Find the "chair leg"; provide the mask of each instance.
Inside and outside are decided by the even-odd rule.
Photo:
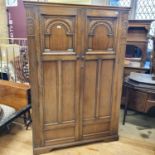
[[[27,125],[26,124],[26,129],[27,131],[29,126],[32,122],[32,120],[30,110],[28,110],[27,115],[28,113]]]
[[[28,130],[28,128],[32,121],[30,110],[27,111],[27,112],[22,115],[24,115],[23,120],[24,118],[24,123],[26,127],[26,130]]]
[[[27,121],[27,117],[25,112],[23,115],[23,118],[25,126],[26,126]]]
[[[6,126],[6,130],[8,134],[9,133],[11,128],[11,124],[7,124]]]
[[[129,91],[127,87],[126,92],[126,98],[124,111],[123,118],[123,125],[125,125],[126,118],[128,107],[128,101]]]

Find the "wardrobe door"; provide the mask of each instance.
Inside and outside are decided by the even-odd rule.
[[[115,68],[116,50],[116,45],[115,47],[117,36],[116,31],[117,23],[117,19],[118,13],[114,11],[88,9],[86,15],[87,13],[86,22],[86,39],[85,52],[83,56],[83,77],[82,81],[83,83],[83,87],[81,90],[82,101],[81,103],[82,107],[81,111],[82,115],[82,122],[81,133],[83,139],[102,138],[110,135],[110,131],[112,114],[112,99],[114,79],[115,74],[114,72]]]
[[[42,42],[41,65],[42,74],[41,78],[42,78],[43,94],[42,98],[43,120],[43,138],[45,145],[50,145],[61,144],[75,141],[78,137],[78,108],[79,78],[79,70],[77,56],[77,47],[76,43],[78,30],[77,8],[49,7],[51,8],[45,7],[40,8],[41,16],[41,30],[42,36],[41,38]]]

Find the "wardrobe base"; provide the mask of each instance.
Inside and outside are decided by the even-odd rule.
[[[33,155],[39,155],[41,154],[50,152],[56,149],[69,147],[73,146],[77,146],[85,144],[90,144],[96,142],[105,142],[116,141],[120,138],[119,137],[118,135],[113,135],[111,136],[103,137],[95,139],[87,140],[77,141],[69,143],[64,144],[60,144],[51,146],[40,147],[34,148],[33,153]]]

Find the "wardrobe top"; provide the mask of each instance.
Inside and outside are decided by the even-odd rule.
[[[59,3],[43,2],[36,2],[28,1],[24,0],[24,4],[25,6],[29,5],[34,6],[56,6],[60,7],[63,6],[75,8],[81,7],[79,8],[86,8],[99,9],[112,10],[129,11],[130,9],[130,7],[123,7],[109,6],[93,5],[81,4],[83,5],[79,4],[75,4]]]

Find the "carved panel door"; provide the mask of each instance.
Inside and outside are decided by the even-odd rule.
[[[43,137],[45,145],[49,145],[58,143],[71,142],[78,138],[78,108],[79,96],[78,98],[79,90],[79,61],[77,57],[78,52],[80,48],[80,43],[77,48],[78,37],[80,29],[78,26],[79,18],[77,15],[78,12],[77,9],[70,8],[60,8],[58,9],[52,8],[49,9],[53,11],[42,11],[41,25],[42,41],[42,46],[43,50],[42,57],[42,67],[43,97],[43,123],[44,133]],[[59,11],[62,9],[63,12]]]
[[[129,9],[124,8],[75,5],[25,2],[26,6],[28,31],[29,54],[30,62],[32,99],[33,119],[33,133],[34,153],[37,154],[46,152],[56,148],[104,140],[113,140],[118,138],[119,105],[121,97],[121,91],[124,54],[125,48],[128,13]]]
[[[110,136],[110,130],[112,111],[112,107],[113,81],[115,76],[114,72],[115,68],[115,52],[116,48],[115,44],[117,37],[116,31],[117,23],[117,18],[118,12],[109,12],[97,10],[87,10],[86,25],[86,38],[85,52],[83,56],[83,88],[81,89],[82,103],[81,101],[82,107],[81,113],[82,115],[82,121],[81,134],[83,137],[83,139],[98,138],[102,137],[109,134]]]

